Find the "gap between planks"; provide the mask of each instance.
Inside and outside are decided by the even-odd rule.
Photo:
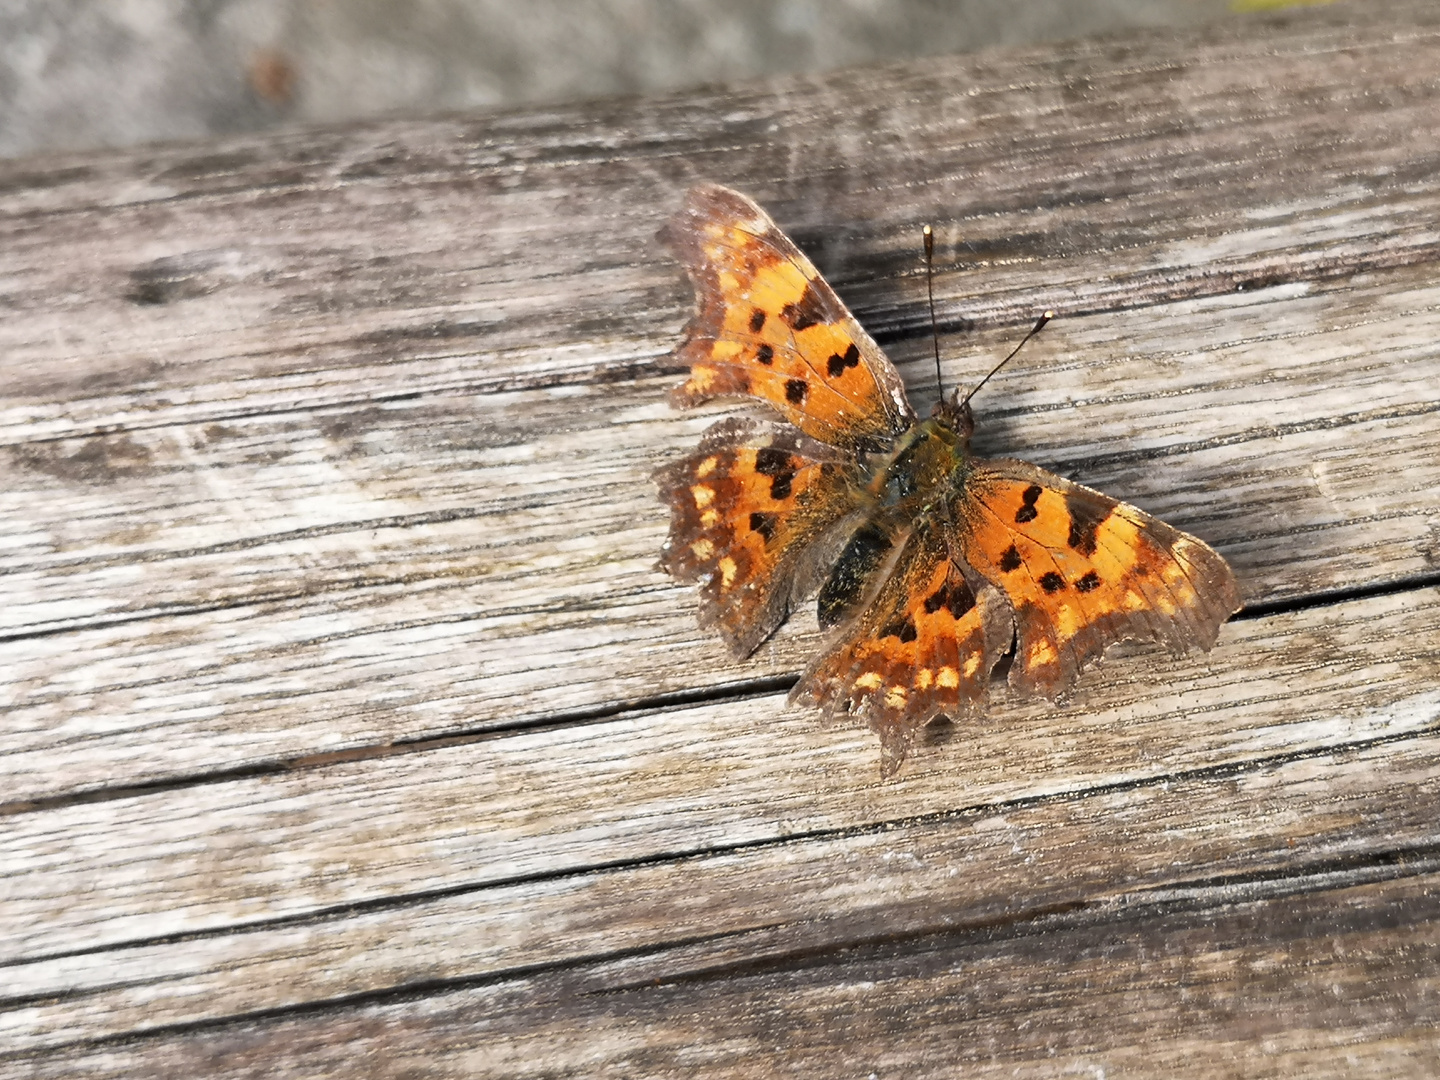
[[[895,915],[900,929],[838,949],[825,944],[788,955],[738,955],[734,965],[706,967],[704,942],[672,950],[701,967],[657,967],[655,955],[614,953],[566,968],[515,971],[509,979],[427,979],[383,993],[167,1022],[163,987],[158,1013],[142,1013],[143,984],[117,989],[135,1002],[127,1011],[151,1029],[79,1039],[29,1039],[0,1059],[31,1068],[89,1060],[89,1069],[129,1068],[196,1053],[220,1054],[259,1041],[294,1067],[306,1052],[386,1058],[412,1039],[432,1063],[481,1045],[491,1052],[482,1062],[516,1076],[535,1065],[494,1051],[543,1041],[547,1066],[567,1044],[554,1025],[584,1032],[587,1061],[607,1039],[595,1027],[619,1012],[647,1022],[621,1025],[633,1038],[655,1039],[655,1017],[672,1012],[662,1001],[691,998],[721,1005],[721,1017],[707,1011],[706,1035],[714,1040],[714,1022],[742,1022],[757,998],[807,1018],[811,1035],[835,1054],[875,1049],[875,1037],[856,1041],[854,1025],[818,1022],[802,988],[840,990],[908,979],[914,1003],[896,1018],[853,1001],[846,1019],[891,1017],[891,1038],[953,1037],[955,1024],[997,1017],[992,1009],[973,1010],[976,995],[1012,998],[1002,1012],[1061,1037],[1077,1032],[1114,1037],[1116,1019],[1087,1025],[1074,1016],[1046,1017],[1066,981],[1065,1013],[1103,1014],[1105,998],[1149,995],[1145,1018],[1129,1035],[1147,1034],[1153,1056],[1177,1025],[1153,1023],[1156,987],[1184,988],[1169,1007],[1188,1020],[1178,1030],[1256,1034],[1233,1004],[1264,988],[1273,996],[1266,1016],[1276,1035],[1347,1047],[1349,1066],[1364,1043],[1409,1038],[1412,1052],[1433,1054],[1436,1043],[1427,1005],[1437,993],[1434,965],[1440,942],[1433,858],[1421,857],[1407,876],[1319,874],[1309,890],[1202,885],[1116,895],[1092,904],[1061,901],[1019,917],[914,926],[913,910],[875,911],[876,923]],[[966,1002],[937,1029],[921,1003]],[[688,1027],[674,1053],[694,1046],[695,1031]],[[1194,995],[1208,986],[1217,999],[1212,1009]],[[1383,963],[1389,977],[1374,989],[1374,965]],[[1051,973],[1043,989],[1034,984],[1036,966]],[[222,976],[235,961],[211,956]],[[1389,1002],[1378,1030],[1373,1006]],[[1273,1037],[1263,1043],[1266,1055],[1277,1051]],[[1348,1034],[1336,1043],[1337,1020]]]
[[[11,625],[44,627],[43,613],[88,607],[71,631],[9,641],[3,678],[13,702],[0,756],[13,802],[94,790],[267,767],[304,757],[602,713],[657,695],[686,695],[795,672],[819,643],[808,607],[751,661],[735,662],[693,624],[694,597],[653,570],[665,525],[648,470],[689,447],[711,417],[673,416],[661,401],[666,380],[593,389],[580,399],[517,393],[478,414],[504,437],[465,442],[478,417],[471,404],[419,403],[342,430],[337,455],[315,459],[337,417],[287,418],[213,440],[159,437],[145,450],[152,467],[60,508],[47,528],[95,556],[38,559],[3,582]],[[1440,329],[1440,294],[1419,267],[1345,284],[1176,305],[1159,319],[1073,319],[995,389],[979,436],[982,453],[1021,455],[1122,496],[1214,542],[1235,564],[1250,604],[1271,605],[1426,580],[1436,570],[1440,519],[1427,495],[1440,486],[1434,447],[1440,443],[1440,362],[1429,351]],[[180,519],[162,536],[178,550],[107,538],[149,500]],[[424,509],[436,519],[379,528],[378,513]],[[140,623],[86,628],[84,623],[131,610]],[[262,523],[247,545],[203,546]],[[43,502],[25,485],[10,494],[17,510]],[[323,533],[265,542],[276,526]],[[709,657],[702,674],[680,657]],[[247,495],[227,502],[214,487]]]
[[[1122,659],[1106,673],[1087,672],[1076,700],[1065,706],[997,701],[989,716],[933,732],[898,782],[879,782],[873,736],[857,727],[785,711],[782,698],[688,708],[390,758],[375,759],[10,817],[0,840],[0,859],[10,870],[0,911],[7,962],[310,914],[407,895],[480,887],[868,826],[937,812],[1158,780],[1180,773],[1429,732],[1440,717],[1440,693],[1428,679],[1440,661],[1440,592],[1429,590],[1230,625],[1211,656],[1169,661],[1155,674],[1127,675]]]

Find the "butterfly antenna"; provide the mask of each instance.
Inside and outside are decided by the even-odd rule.
[[[923,234],[927,276],[927,292],[937,379],[937,385],[940,398],[944,397],[943,380],[941,374],[940,352],[938,342],[938,334],[933,293],[933,232],[931,226],[927,224],[923,227]]]
[[[972,389],[959,404],[965,405],[985,383],[1019,353],[1026,343],[1038,333],[1054,316],[1053,310],[1047,310],[1039,318],[1035,324],[1016,347],[1003,359],[983,378]]]

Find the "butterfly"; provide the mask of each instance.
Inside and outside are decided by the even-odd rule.
[[[696,312],[673,356],[690,370],[671,402],[683,409],[720,396],[746,395],[767,403],[779,417],[723,419],[704,434],[696,452],[656,474],[672,522],[660,565],[678,580],[699,583],[701,626],[717,628],[737,658],[750,655],[813,592],[828,639],[791,693],[791,700],[856,715],[880,735],[882,776],[897,772],[921,728],[939,716],[971,715],[983,707],[993,670],[1008,656],[1011,690],[1054,700],[1071,688],[1083,666],[1119,639],[1157,640],[1176,652],[1213,647],[1221,624],[1240,607],[1238,586],[1225,560],[1205,543],[1115,499],[1018,460],[972,457],[973,412],[957,391],[937,402],[928,420],[916,417],[896,369],[806,258],[752,200],[720,185],[695,186],[661,235],[680,259],[696,290]]]

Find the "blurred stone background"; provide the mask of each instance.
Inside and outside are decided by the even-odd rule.
[[[680,88],[876,61],[1092,35],[1138,27],[1181,26],[1240,16],[1247,9],[1286,6],[1283,0],[409,0],[0,0],[0,156],[188,138],[294,124],[536,103]]]

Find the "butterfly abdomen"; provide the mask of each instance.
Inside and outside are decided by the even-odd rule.
[[[894,535],[879,523],[872,521],[866,523],[850,537],[818,595],[818,621],[822,627],[836,626],[856,609],[864,598],[865,591],[894,545]]]

